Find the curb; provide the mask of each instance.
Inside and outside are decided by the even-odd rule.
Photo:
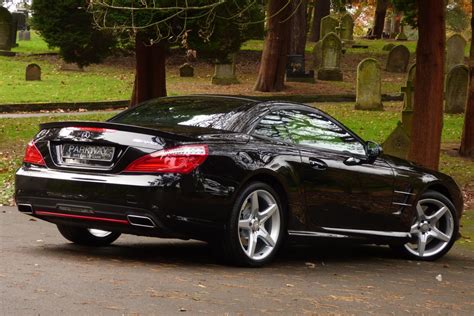
[[[40,103],[28,103],[6,104],[0,104],[0,113],[27,112],[35,112],[61,110],[70,111],[85,109],[89,111],[111,109],[116,109],[128,107],[130,100],[115,100],[117,101],[81,102]],[[265,96],[229,95],[227,96],[244,97],[262,101],[286,101],[303,103],[322,102],[356,102],[356,94],[343,94],[341,95],[271,95]],[[382,101],[386,102],[393,101],[403,101],[403,94],[382,94]]]

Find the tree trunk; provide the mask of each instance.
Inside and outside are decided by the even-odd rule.
[[[373,30],[373,36],[376,38],[381,38],[383,33],[384,23],[389,1],[387,0],[377,0],[375,14]]]
[[[166,68],[165,64],[166,60],[166,44],[162,43],[158,43],[153,45],[148,45],[143,37],[138,34],[136,37],[135,47],[136,59],[136,66],[135,79],[131,102],[130,105],[132,107],[140,103],[154,98],[166,96]]]
[[[290,37],[290,42],[289,55],[305,55],[305,50],[307,34],[307,23],[306,16],[307,0],[303,0],[301,1],[293,1],[291,10],[292,16],[290,20],[290,26],[291,30]]]
[[[330,14],[330,7],[331,1],[329,0],[313,0],[315,1],[313,14],[313,20],[312,24],[311,33],[309,40],[313,42],[316,42],[320,40],[320,27],[321,19],[326,16]]]
[[[465,118],[460,150],[460,155],[462,156],[474,158],[474,48],[472,44],[470,49],[469,66],[469,74],[470,78],[469,85],[469,91],[468,100],[466,105],[466,109]],[[471,19],[471,30],[473,31],[471,39],[471,43],[474,43],[474,0],[472,0],[472,11],[473,15]]]
[[[270,0],[268,7],[268,28],[266,33],[259,71],[255,87],[256,91],[266,92],[281,91],[284,87],[284,80],[289,44],[290,27],[289,16],[291,13],[291,7],[286,0]]]
[[[420,0],[417,2],[418,8],[418,28],[419,36],[416,55],[416,68],[415,101],[413,119],[412,136],[409,154],[409,159],[429,168],[438,170],[443,120],[443,102],[445,51],[445,1]]]

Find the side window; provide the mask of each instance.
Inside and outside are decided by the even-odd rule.
[[[354,154],[365,155],[365,149],[362,143],[351,135],[348,131],[342,128],[321,114],[297,110],[281,110],[280,115],[285,118],[286,123],[292,139],[296,143],[317,148],[333,150],[342,152],[347,151]]]
[[[263,117],[254,130],[254,134],[271,138],[279,140],[287,141],[291,141],[290,135],[286,123],[282,117],[280,111],[276,112],[272,112]]]

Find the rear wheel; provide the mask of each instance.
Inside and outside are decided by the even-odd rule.
[[[282,243],[284,237],[285,219],[283,206],[277,193],[269,185],[260,182],[256,182],[251,184],[241,192],[236,200],[228,225],[224,242],[224,248],[233,260],[233,262],[241,265],[256,266],[261,266],[269,262],[273,259]]]
[[[458,235],[459,225],[458,217],[454,206],[448,198],[438,192],[428,191],[421,196],[417,203],[415,212],[410,232],[412,237],[410,241],[403,245],[398,246],[395,248],[412,259],[431,261],[438,259],[448,252],[453,245]]]
[[[61,225],[57,225],[59,231],[63,237],[72,242],[78,244],[88,246],[106,246],[114,242],[122,234],[115,232],[105,231],[97,229],[76,227],[75,226]]]

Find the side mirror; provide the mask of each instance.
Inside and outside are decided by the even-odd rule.
[[[367,155],[369,159],[374,160],[383,153],[383,149],[379,144],[372,141],[367,141],[366,144],[366,149]]]

